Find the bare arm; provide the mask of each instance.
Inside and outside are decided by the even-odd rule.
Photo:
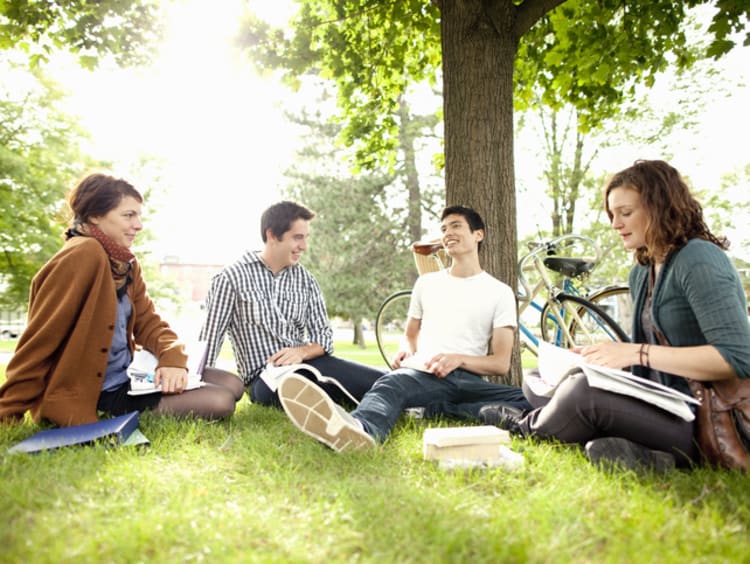
[[[501,327],[493,329],[491,345],[492,354],[478,356],[472,355],[450,354],[439,354],[434,356],[428,364],[428,369],[439,377],[444,377],[457,368],[484,375],[495,374],[506,374],[510,368],[510,362],[514,339],[514,331],[512,327]]]
[[[403,359],[415,353],[417,349],[417,343],[418,337],[421,327],[421,319],[408,317],[405,332],[405,337],[407,344],[408,350],[403,350],[398,352],[392,361],[394,368],[399,368]]]
[[[714,346],[706,345],[687,347],[675,347],[656,345],[643,345],[643,355],[641,355],[641,344],[635,343],[626,343],[608,342],[582,347],[581,353],[585,360],[594,364],[618,368],[641,364],[657,370],[695,380],[707,381],[728,379],[735,376],[735,371]]]

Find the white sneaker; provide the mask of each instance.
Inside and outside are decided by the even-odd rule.
[[[376,444],[372,436],[365,432],[361,423],[332,401],[325,391],[308,379],[293,372],[281,380],[277,390],[282,407],[290,419],[301,431],[323,443],[337,452],[341,452],[374,447]]]

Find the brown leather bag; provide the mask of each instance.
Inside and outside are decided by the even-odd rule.
[[[705,381],[687,380],[693,396],[701,402],[697,409],[694,436],[704,460],[711,465],[750,473],[750,379],[741,379],[736,376],[725,380]],[[661,333],[657,331],[656,336],[659,343],[666,346],[670,346],[668,339]]]
[[[750,472],[750,380],[735,377],[731,379],[706,382],[692,380],[688,380],[692,394],[702,402],[697,411],[695,437],[703,457],[710,465]]]

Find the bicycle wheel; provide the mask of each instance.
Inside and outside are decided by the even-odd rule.
[[[566,309],[557,304],[553,307],[547,302],[541,312],[540,321],[541,339],[546,342],[562,347],[567,347],[566,340],[568,340],[566,336],[566,330],[562,327],[568,327],[573,316],[567,312]]]
[[[613,341],[630,342],[629,336],[605,311],[598,306],[585,299],[574,296],[557,296],[568,310],[573,304],[577,304],[576,313],[572,317],[569,327],[568,327],[573,346],[582,346],[599,342]]]
[[[586,298],[588,301],[596,305],[612,318],[626,334],[630,335],[632,331],[633,311],[633,306],[629,286],[619,285],[605,287],[590,294]]]
[[[375,334],[379,350],[387,366],[392,369],[392,360],[396,353],[403,348],[404,333],[411,294],[411,290],[401,290],[390,295],[381,306],[377,314],[375,324]]]
[[[629,341],[629,337],[607,313],[596,305],[587,300],[580,297],[561,293],[556,298],[554,305],[547,304],[542,313],[542,322],[541,327],[544,340],[565,348],[572,348],[605,341]]]

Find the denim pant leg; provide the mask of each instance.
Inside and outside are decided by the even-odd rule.
[[[472,373],[460,371],[469,376],[463,383],[462,389],[464,401],[458,402],[438,401],[432,402],[425,406],[425,417],[447,416],[459,419],[479,420],[479,409],[489,404],[503,403],[525,412],[530,410],[534,407],[527,400],[521,387],[510,385],[488,382],[482,378]]]
[[[363,423],[366,431],[381,442],[385,440],[404,409],[412,407],[420,407],[434,401],[449,401],[457,397],[458,388],[451,377],[453,373],[445,378],[439,378],[421,371],[405,368],[401,368],[388,373],[377,381],[363,399],[360,404],[351,414]]]
[[[693,424],[641,400],[589,386],[585,374],[579,373],[570,376],[560,384],[547,404],[530,412],[521,422],[521,428],[524,434],[557,439],[564,442],[584,444],[590,440],[601,437],[621,437],[655,450],[670,452],[675,455],[679,464],[684,464],[696,458],[697,451],[693,441]]]

